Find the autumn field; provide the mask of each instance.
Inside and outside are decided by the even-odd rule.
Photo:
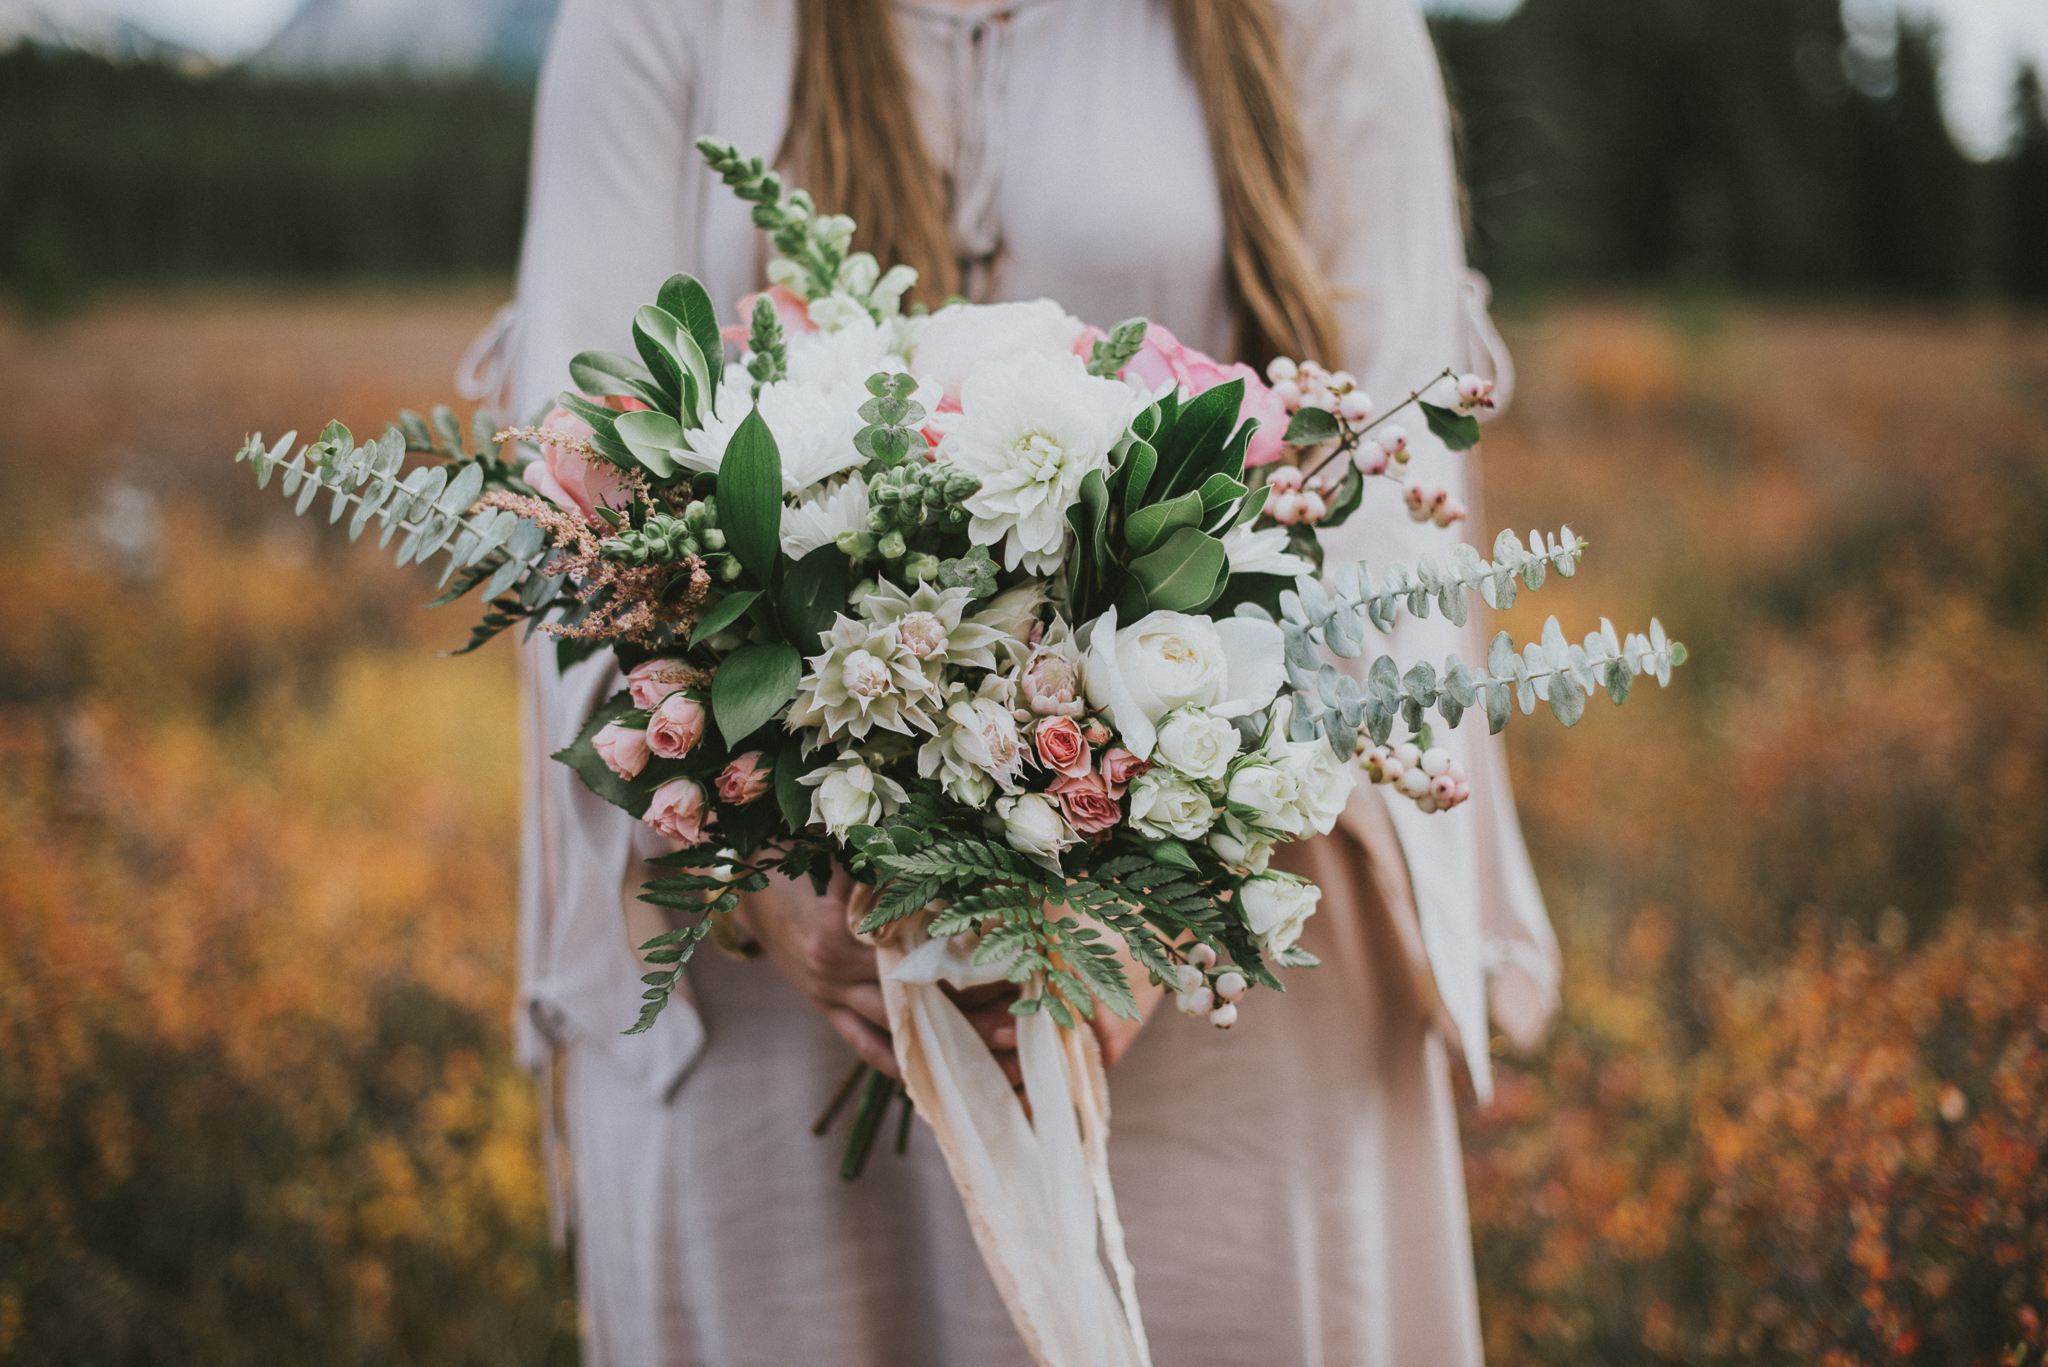
[[[1489,1359],[1496,1364],[2036,1364],[2048,1347],[2048,529],[2048,317],[1609,302],[1553,307],[1513,323],[1522,395],[1488,437],[1485,522],[1524,530],[1567,521],[1593,544],[1580,576],[1523,601],[1506,624],[1523,636],[1554,612],[1572,635],[1657,614],[1693,652],[1671,689],[1592,708],[1570,737],[1543,715],[1511,727],[1518,795],[1568,960],[1563,1021],[1537,1058],[1503,1060],[1496,1104],[1465,1116]],[[400,408],[451,400],[442,376],[500,300],[489,292],[151,295],[112,299],[57,327],[0,318],[0,372],[15,403],[0,430],[6,630],[0,633],[0,1363],[566,1364],[576,1357],[566,1261],[549,1244],[532,1090],[510,1061],[517,752],[510,651],[438,660],[467,630],[461,612],[421,613],[428,585],[304,522],[226,459],[247,430],[312,429],[331,415],[368,430]]]

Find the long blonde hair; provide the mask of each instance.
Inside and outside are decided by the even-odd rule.
[[[1339,333],[1326,282],[1301,230],[1306,155],[1272,0],[1170,0],[1182,59],[1201,94],[1222,203],[1239,358],[1260,366],[1278,354],[1336,362]],[[848,213],[860,223],[856,243],[885,262],[905,262],[921,272],[916,298],[933,305],[959,290],[960,267],[951,242],[946,183],[919,138],[907,76],[896,41],[892,0],[798,0],[799,42],[784,160],[827,211]]]

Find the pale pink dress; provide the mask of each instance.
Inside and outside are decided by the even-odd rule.
[[[1157,1364],[1475,1364],[1481,1351],[1450,1069],[1459,1057],[1484,1092],[1491,1029],[1531,1038],[1555,1001],[1555,948],[1523,850],[1498,746],[1472,721],[1455,735],[1479,796],[1457,812],[1429,817],[1362,791],[1339,834],[1288,854],[1326,893],[1305,941],[1326,966],[1288,974],[1287,996],[1261,994],[1227,1035],[1165,1011],[1112,1074],[1112,1168]],[[539,1069],[566,1060],[564,1113],[588,1359],[594,1367],[825,1363],[992,1367],[1026,1360],[977,1255],[945,1168],[922,1129],[904,1160],[882,1153],[857,1185],[837,1180],[837,1141],[812,1140],[806,1128],[852,1056],[771,967],[705,952],[690,970],[691,991],[648,1037],[623,1038],[639,988],[619,907],[635,826],[545,759],[617,683],[603,662],[556,675],[544,652],[530,652],[521,1051]],[[1221,219],[1198,96],[1180,64],[1164,0],[1020,0],[966,12],[905,2],[898,7],[930,151],[954,179],[957,243],[984,298],[1053,297],[1098,325],[1144,314],[1219,356],[1232,340]],[[516,390],[522,414],[562,383],[570,355],[589,346],[626,350],[629,318],[672,271],[696,272],[721,302],[758,288],[762,249],[743,209],[699,169],[692,142],[709,131],[761,152],[782,141],[794,44],[791,0],[567,0],[541,87],[532,205],[516,323]],[[1347,363],[1383,399],[1449,365],[1505,372],[1478,287],[1464,267],[1446,114],[1435,58],[1412,0],[1282,0],[1312,156],[1310,233],[1339,293]],[[1441,542],[1383,499],[1330,540],[1333,555],[1385,563]],[[1435,621],[1402,627],[1393,646],[1402,659],[1479,656],[1480,638]],[[1471,495],[1464,463],[1421,440],[1420,468]]]

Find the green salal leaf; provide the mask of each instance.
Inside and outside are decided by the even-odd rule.
[[[1204,507],[1202,493],[1198,489],[1176,499],[1143,507],[1125,521],[1125,540],[1131,551],[1140,555],[1150,552],[1163,544],[1176,532],[1184,528],[1199,526],[1203,519]]]
[[[726,658],[713,676],[711,698],[713,718],[727,747],[733,749],[795,699],[803,665],[797,649],[783,642],[747,645]]]
[[[1171,499],[1199,486],[1229,447],[1232,435],[1236,430],[1245,386],[1241,379],[1216,386],[1195,397],[1180,412],[1169,435],[1159,441],[1161,499]]]
[[[1326,409],[1311,406],[1299,409],[1292,417],[1284,437],[1285,444],[1300,447],[1312,446],[1336,439],[1340,433],[1340,427],[1335,415]]]
[[[570,371],[573,382],[586,394],[631,397],[655,407],[663,406],[664,398],[650,370],[635,359],[614,352],[586,351],[571,360]]]
[[[1477,445],[1480,439],[1480,427],[1475,417],[1458,413],[1454,410],[1421,401],[1418,405],[1424,413],[1430,430],[1451,450],[1457,452],[1466,451]]]
[[[719,521],[729,548],[761,585],[770,585],[781,554],[780,535],[782,500],[782,477],[779,450],[772,433],[756,407],[740,424],[730,442],[718,473],[717,490]]]
[[[822,648],[822,637],[830,632],[841,610],[845,608],[851,586],[847,557],[835,547],[828,545],[817,548],[786,569],[777,597],[777,615],[784,634],[802,653],[813,653]]]
[[[724,363],[724,341],[718,325],[716,310],[704,286],[689,274],[677,274],[664,283],[656,302],[661,309],[682,322],[705,364],[705,382],[700,388],[704,410],[715,412],[716,396],[721,383]]]
[[[617,415],[614,426],[618,437],[635,459],[658,479],[669,479],[678,469],[677,460],[685,445],[684,429],[676,418],[652,409]]]
[[[1217,473],[1210,476],[1201,486],[1198,492],[1205,515],[1222,509],[1245,495],[1246,485],[1226,473]]]
[[[1214,600],[1227,573],[1228,555],[1219,540],[1189,525],[1173,533],[1164,546],[1133,561],[1128,570],[1142,590],[1149,610],[1192,612]]]
[[[688,644],[693,648],[735,623],[761,596],[760,590],[744,590],[726,595],[708,612],[696,622]]]

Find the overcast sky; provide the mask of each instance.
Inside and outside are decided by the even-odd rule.
[[[1847,0],[1851,8],[1887,10],[1895,5],[1906,14],[1933,16],[1942,22],[1948,52],[1946,94],[1949,115],[1959,138],[1980,155],[1994,151],[2003,141],[2013,77],[2020,62],[2029,61],[2048,73],[2048,0]],[[300,0],[102,0],[109,6],[162,36],[224,56],[241,55],[257,46],[284,22]],[[1519,0],[1425,0],[1432,8],[1495,15],[1511,10]]]

